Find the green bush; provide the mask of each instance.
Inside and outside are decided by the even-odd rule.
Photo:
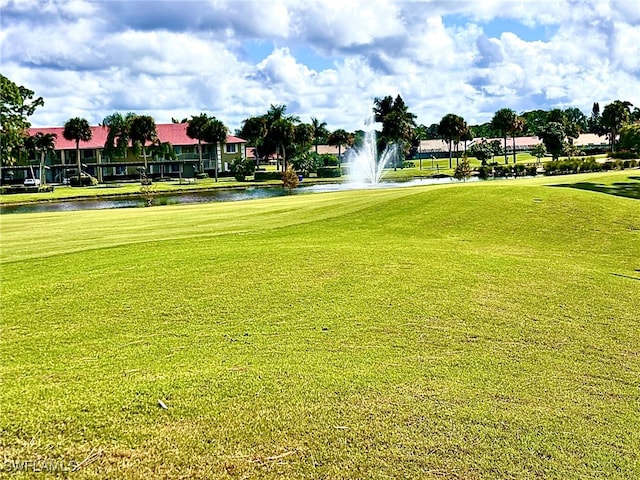
[[[600,164],[596,161],[594,157],[588,157],[583,160],[583,161],[582,165],[580,169],[581,172],[596,172],[601,170],[602,168],[601,164]]]
[[[612,158],[626,160],[632,159],[636,159],[638,158],[638,154],[636,152],[625,150],[626,151],[610,152],[607,153],[607,157]]]
[[[494,178],[497,177],[507,177],[511,175],[512,173],[511,167],[506,165],[496,165],[494,168]]]
[[[623,163],[623,167],[624,169],[633,168],[637,166],[638,166],[638,161],[634,159],[630,160],[624,160]]]
[[[415,168],[415,163],[411,161],[404,161],[402,167],[403,168]]]
[[[534,165],[530,165],[526,167],[526,175],[529,176],[536,176],[537,172],[537,167]]]
[[[274,171],[256,171],[254,175],[254,180],[257,181],[280,180],[282,180],[282,172]]]
[[[78,176],[73,176],[69,178],[70,185],[75,187],[80,186],[94,186],[98,184],[98,180],[94,177],[87,175],[82,175],[78,183]]]
[[[342,176],[342,172],[340,167],[319,167],[317,170],[317,178],[337,178]]]
[[[490,169],[489,168],[485,166],[482,166],[478,168],[478,177],[481,179],[487,179],[490,173]]]
[[[328,154],[323,154],[319,157],[321,157],[322,163],[325,167],[334,167],[339,165],[339,163],[338,159],[334,155]]]
[[[256,169],[254,161],[252,159],[248,158],[243,159],[240,155],[233,160],[231,164],[230,169],[233,174],[236,181],[244,181],[247,176],[254,174]]]
[[[513,171],[515,176],[524,176],[525,170],[526,170],[526,166],[523,164],[515,164],[513,167]]]

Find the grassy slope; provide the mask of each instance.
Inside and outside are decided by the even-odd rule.
[[[619,477],[640,477],[639,362],[637,303],[640,292],[640,211],[636,200],[567,188],[551,188],[529,181],[314,195],[239,203],[0,217],[2,229],[2,388],[0,392],[0,444],[5,458],[79,460],[99,450],[100,459],[73,476],[78,478],[229,477],[387,478]],[[620,174],[587,177],[595,182],[625,179]],[[157,407],[161,398],[170,409]]]

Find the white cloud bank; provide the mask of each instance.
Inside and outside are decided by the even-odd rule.
[[[306,122],[311,115],[327,121],[330,128],[358,129],[367,115],[372,97],[401,94],[421,123],[431,124],[450,111],[464,116],[470,123],[487,121],[496,110],[506,106],[518,111],[559,106],[576,106],[588,113],[594,100],[604,104],[617,98],[640,104],[640,6],[627,0],[449,1],[311,1],[307,0],[115,1],[0,1],[0,58],[3,75],[45,97],[45,105],[31,119],[38,126],[59,125],[76,114],[96,123],[115,110],[152,114],[160,123],[202,112],[214,114],[234,130],[248,116],[264,113],[271,104],[285,104]],[[521,29],[528,29],[528,35],[518,35]]]

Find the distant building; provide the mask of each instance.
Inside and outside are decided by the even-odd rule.
[[[154,153],[150,145],[146,145],[147,155],[148,175],[156,177],[177,176],[193,177],[199,170],[198,141],[187,136],[186,131],[187,123],[156,124],[159,143],[169,142],[174,148],[175,158],[161,158]],[[79,143],[82,167],[83,171],[97,178],[101,181],[131,178],[138,176],[145,163],[141,153],[137,157],[129,147],[126,156],[110,158],[104,154],[104,147],[109,129],[101,126],[92,126],[92,140]],[[49,128],[30,128],[27,134],[31,136],[39,132],[56,135],[54,152],[47,155],[45,162],[48,182],[60,182],[76,173],[77,165],[75,141],[66,140],[63,135],[63,126]],[[245,146],[247,142],[241,138],[229,135],[225,143],[217,146],[203,142],[203,171],[214,172],[217,162],[218,172],[228,171],[230,163],[239,156],[244,158],[246,154]],[[28,165],[2,166],[2,177],[5,181],[10,173],[20,179],[29,175],[29,165],[37,166],[39,158],[32,156]]]
[[[439,139],[434,139],[430,140],[421,140],[416,153],[416,158],[428,158],[432,155],[437,158],[444,156],[444,152],[448,155],[448,145],[446,141]],[[589,149],[606,150],[609,144],[606,137],[600,137],[594,134],[589,133],[587,134],[582,134],[572,142],[576,147],[584,149],[585,153],[589,153]],[[516,151],[526,151],[531,150],[534,146],[543,143],[537,136],[528,136],[526,137],[515,137],[515,147]],[[500,145],[504,146],[504,138],[475,138],[467,143],[467,149],[475,143],[479,143],[484,140],[488,142],[495,140],[500,141]],[[511,152],[513,148],[513,141],[512,137],[507,137],[507,152]],[[458,147],[459,151],[464,151],[464,143],[461,141]],[[455,144],[452,144],[452,151],[455,151]]]

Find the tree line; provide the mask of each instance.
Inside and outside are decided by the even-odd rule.
[[[520,114],[508,108],[498,109],[490,121],[479,125],[468,125],[464,118],[453,113],[445,114],[440,121],[427,127],[416,123],[417,116],[411,112],[401,96],[375,98],[372,112],[374,121],[381,125],[377,138],[379,151],[392,144],[399,145],[400,161],[416,152],[421,140],[440,139],[447,142],[451,169],[454,148],[458,159],[461,143],[466,153],[468,142],[475,138],[502,138],[503,146],[487,141],[475,142],[470,153],[481,160],[500,152],[508,164],[507,141],[511,136],[513,160],[515,164],[515,138],[521,136],[536,136],[542,140],[545,150],[540,156],[550,153],[554,158],[567,151],[571,154],[573,142],[581,133],[589,132],[608,136],[611,151],[615,151],[618,135],[621,148],[640,149],[640,109],[627,101],[616,100],[606,105],[601,113],[599,103],[595,101],[589,118],[577,108],[528,111]],[[233,168],[246,171],[258,166],[261,160],[275,158],[278,167],[285,171],[291,161],[298,170],[311,171],[319,162],[318,145],[328,144],[338,147],[338,158],[342,153],[342,148],[360,144],[364,135],[363,131],[348,132],[344,129],[328,130],[327,123],[314,117],[306,124],[296,115],[288,114],[286,105],[271,105],[265,114],[246,118],[235,133],[247,141],[254,154],[255,166],[237,162]],[[2,104],[0,108],[2,163],[11,163],[20,157],[20,152],[28,151],[40,154],[42,163],[46,153],[53,150],[55,134],[39,134],[29,137],[26,133],[30,125],[28,118],[45,103],[41,96],[34,99],[34,92],[0,75]],[[125,157],[129,148],[144,159],[146,173],[148,157],[176,158],[172,145],[158,141],[155,120],[151,116],[116,112],[104,118],[102,125],[109,129],[103,155],[110,158]],[[198,141],[199,167],[203,172],[203,141],[216,149],[225,142],[229,129],[215,117],[201,113],[177,122],[187,124],[187,136]],[[64,124],[63,137],[75,141],[79,177],[81,168],[78,143],[92,139],[89,124],[84,118],[71,118]]]

